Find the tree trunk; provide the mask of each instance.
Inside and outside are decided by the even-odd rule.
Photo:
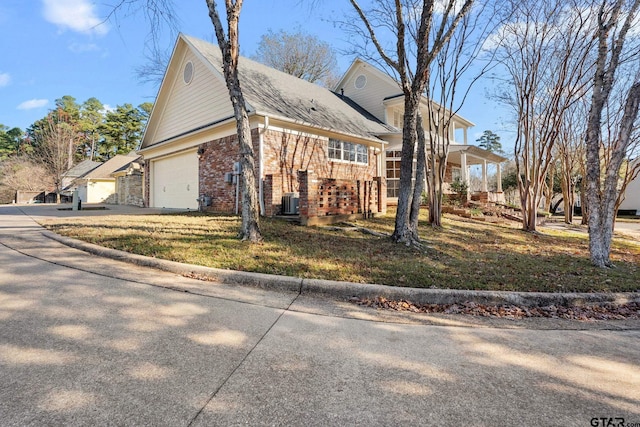
[[[262,240],[259,224],[259,201],[256,184],[254,152],[252,145],[251,131],[249,125],[249,120],[245,109],[243,108],[239,112],[242,118],[238,119],[238,113],[234,105],[234,111],[236,111],[237,129],[240,148],[240,158],[242,185],[242,223],[239,238],[253,242],[257,242]]]
[[[226,36],[218,14],[215,0],[206,0],[209,11],[209,15],[214,26],[219,46],[222,54],[225,79],[229,94],[234,110],[240,154],[242,199],[242,223],[239,238],[252,242],[258,242],[262,240],[259,224],[259,200],[257,192],[255,169],[255,159],[248,116],[245,103],[238,76],[238,62],[239,56],[238,29],[239,17],[242,6],[242,0],[225,0],[228,29],[228,37]]]
[[[561,161],[561,185],[564,208],[564,222],[567,224],[572,224],[573,218],[573,209],[575,197],[572,178],[571,175],[571,169],[568,164],[567,153],[563,153]]]
[[[581,225],[588,225],[589,219],[589,209],[587,197],[587,194],[585,190],[583,184],[583,189],[580,194],[581,214]]]
[[[640,5],[640,0],[634,0],[620,29],[616,29],[612,40],[609,40],[610,34],[619,24],[618,19],[621,13],[624,2],[618,1],[608,11],[604,2],[601,7],[598,16],[598,30],[596,34],[598,42],[598,53],[592,91],[591,104],[587,125],[585,140],[587,155],[586,170],[588,207],[589,205],[589,243],[591,262],[598,267],[612,267],[610,259],[610,247],[613,230],[613,219],[620,168],[628,147],[640,100],[640,82],[636,81],[631,87],[628,93],[618,136],[613,153],[605,172],[604,186],[601,181],[601,168],[600,157],[602,112],[609,98],[624,45],[626,35],[630,28]]]
[[[547,179],[545,179],[545,212],[551,212],[552,201],[554,193],[553,186],[554,188],[555,172],[555,167],[552,165],[547,176]]]
[[[519,184],[522,219],[523,225],[523,230],[531,232],[536,231],[536,223],[538,199],[536,196],[536,191],[532,188],[532,184],[529,179],[525,179],[524,182],[520,179]]]
[[[600,163],[598,155],[598,145],[592,143],[587,145],[588,161],[588,192],[590,212],[589,219],[590,253],[592,263],[599,267],[612,266],[609,256],[615,216],[616,201],[618,197],[617,190],[620,169],[630,140],[635,120],[637,116],[640,102],[640,82],[636,82],[629,90],[618,136],[616,147],[607,168],[603,187],[600,191]]]
[[[417,150],[417,158],[415,182],[410,215],[410,228],[416,231],[416,235],[417,235],[419,216],[422,198],[422,194],[424,189],[426,162],[426,140],[423,125],[423,118],[418,109],[417,116],[417,125],[416,123],[418,145]]]
[[[419,104],[419,98],[421,94],[416,95],[405,92],[405,103],[403,137],[401,156],[400,173],[400,185],[398,197],[398,203],[394,231],[391,237],[395,242],[404,243],[408,245],[419,243],[419,237],[417,233],[417,229],[412,229],[410,219],[411,207],[413,196],[413,164],[416,134],[416,115]]]

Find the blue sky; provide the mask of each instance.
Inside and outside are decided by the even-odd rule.
[[[3,0],[0,4],[0,123],[12,127],[16,126],[24,129],[36,120],[42,118],[54,105],[54,100],[70,94],[80,103],[93,96],[110,107],[126,103],[137,105],[154,99],[158,89],[152,84],[140,84],[135,69],[145,64],[145,43],[149,35],[149,26],[142,11],[125,10],[105,21],[111,9],[103,3],[89,0]],[[289,30],[298,28],[315,35],[338,49],[348,49],[346,37],[332,22],[335,16],[342,16],[349,6],[348,2],[335,0],[324,3],[324,9],[312,11],[301,2],[294,0],[245,1],[240,22],[241,54],[247,56],[253,55],[261,36],[269,30]],[[503,144],[508,143],[508,135],[504,133],[506,116],[504,111],[485,97],[485,83],[479,82],[460,113],[477,125],[469,134],[471,142],[487,128],[503,135]],[[213,31],[204,0],[175,0],[180,25],[179,31],[208,40],[213,40]],[[353,58],[339,55],[339,66],[342,72],[346,71]],[[168,48],[172,47],[175,40],[167,30],[161,39]]]

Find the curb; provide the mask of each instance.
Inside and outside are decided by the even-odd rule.
[[[392,300],[406,300],[416,304],[459,304],[471,302],[478,304],[495,305],[513,305],[529,307],[562,306],[566,307],[605,304],[623,304],[633,302],[640,302],[640,292],[614,293],[559,293],[491,291],[434,289],[415,288],[314,279],[305,279],[286,276],[228,270],[194,265],[139,255],[108,248],[67,237],[46,230],[41,233],[46,237],[70,247],[103,257],[161,270],[181,275],[194,275],[224,284],[232,284],[281,291],[298,293],[302,295],[330,297],[345,300],[352,298],[371,299],[382,297]]]

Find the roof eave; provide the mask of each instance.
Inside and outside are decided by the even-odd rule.
[[[383,105],[388,107],[389,106],[401,105],[403,102],[404,94],[399,94],[388,97],[383,100]],[[454,113],[453,116],[457,122],[461,123],[467,127],[474,127],[475,123],[472,122],[456,113]],[[421,99],[421,104],[426,104],[430,102],[440,108],[443,108],[440,104],[435,101],[430,99],[423,95]]]
[[[178,140],[182,138],[192,136],[200,132],[204,132],[218,126],[226,125],[236,120],[234,115],[221,120],[207,124],[203,126],[189,130],[161,141],[140,149],[136,152],[142,155],[147,152],[169,144]],[[248,113],[250,118],[254,114]]]
[[[373,136],[359,135],[330,128],[316,125],[308,122],[292,119],[288,117],[256,110],[255,114],[259,116],[266,117],[288,123],[295,124],[296,126],[305,127],[333,134],[346,136],[346,137],[359,139],[369,141],[373,143],[385,145],[387,142]],[[377,135],[377,133],[371,135]]]

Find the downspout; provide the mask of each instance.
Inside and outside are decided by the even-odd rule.
[[[265,207],[264,196],[264,140],[263,136],[269,128],[269,117],[264,115],[264,124],[263,128],[259,133],[259,196],[260,214],[264,217],[266,211]]]

